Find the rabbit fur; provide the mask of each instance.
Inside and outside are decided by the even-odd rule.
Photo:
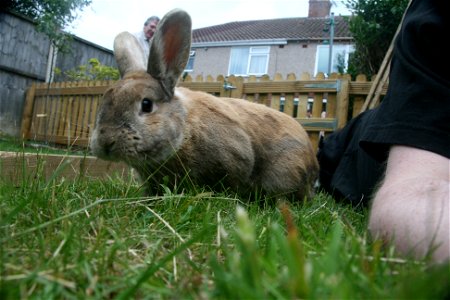
[[[291,117],[261,104],[251,103],[241,99],[219,98],[204,92],[195,91],[176,86],[188,60],[191,43],[191,18],[184,10],[175,9],[166,14],[159,24],[152,43],[146,69],[145,56],[134,36],[127,32],[120,33],[114,40],[114,52],[122,79],[106,91],[99,109],[89,148],[93,154],[103,159],[124,161],[137,170],[142,180],[146,183],[148,192],[154,192],[165,180],[174,185],[187,177],[195,183],[203,185],[227,187],[239,193],[259,191],[272,195],[292,195],[300,199],[311,196],[318,173],[318,162],[307,134],[300,124]]]

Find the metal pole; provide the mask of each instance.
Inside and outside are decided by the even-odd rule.
[[[332,54],[334,35],[334,14],[333,11],[330,15],[330,31],[329,50],[329,54],[328,71],[328,75],[329,77],[332,71]]]
[[[53,42],[50,42],[48,58],[47,65],[46,75],[45,82],[48,83],[49,83],[53,82],[54,78],[54,71],[56,64],[56,60],[58,52],[58,48],[55,46]]]

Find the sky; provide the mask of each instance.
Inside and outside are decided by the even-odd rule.
[[[77,14],[78,18],[65,30],[79,37],[112,50],[114,37],[122,31],[137,32],[141,30],[146,19],[154,14],[162,18],[170,9],[179,8],[188,12],[192,19],[193,29],[201,28],[236,21],[254,20],[297,17],[307,17],[309,0],[159,0],[155,1],[149,0],[92,0],[92,4]],[[332,4],[331,11],[338,15],[348,15],[351,13],[344,7],[345,0],[331,0]]]

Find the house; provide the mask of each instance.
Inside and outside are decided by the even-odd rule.
[[[329,64],[330,35],[334,35],[332,42],[332,59],[331,72],[336,72],[341,68],[347,66],[349,53],[353,50],[352,39],[346,17],[330,15],[331,4],[329,0],[310,0],[309,13],[308,17],[275,19],[233,22],[193,30],[193,37],[189,63],[185,69],[194,78],[199,75],[216,77],[220,75],[260,76],[266,74],[272,78],[277,72],[285,76],[290,73],[299,74],[307,72],[313,75],[322,72],[328,74]]]

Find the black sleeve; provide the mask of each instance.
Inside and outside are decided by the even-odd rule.
[[[407,12],[401,29],[395,43],[389,78],[389,86],[387,94],[379,107],[373,121],[367,128],[362,137],[361,146],[373,157],[380,161],[384,160],[391,145],[404,145],[426,150],[450,158],[450,50],[446,45],[450,36],[450,0],[413,0]]]
[[[366,127],[371,123],[376,112],[376,109],[367,111],[352,119],[345,127],[321,140],[319,146],[319,150],[317,156],[320,167],[319,179],[321,188],[332,195],[337,199],[344,199],[350,202],[354,205],[367,204],[373,193],[376,186],[384,172],[385,164],[374,159],[361,149],[359,145],[360,139]]]

